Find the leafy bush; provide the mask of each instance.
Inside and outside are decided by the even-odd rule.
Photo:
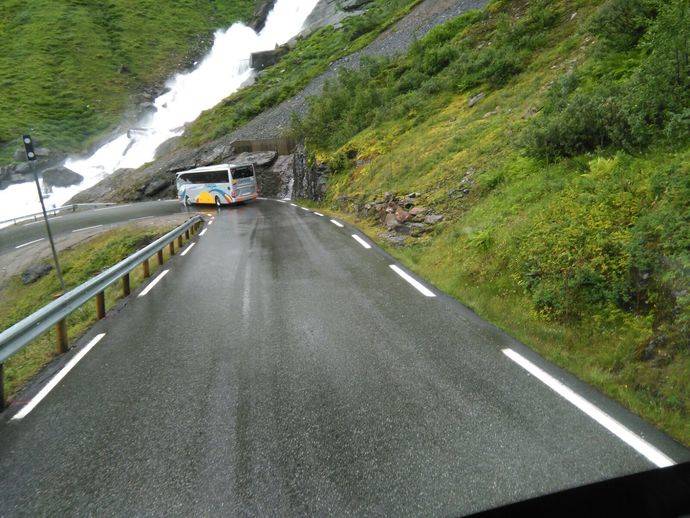
[[[592,18],[589,24],[589,30],[593,35],[597,36],[606,48],[617,50],[627,50],[635,48],[648,29],[650,24],[657,14],[657,1],[651,0],[610,0],[604,4]]]
[[[597,79],[595,87],[579,86],[577,76],[571,76],[556,84],[550,91],[541,114],[526,130],[523,136],[523,144],[530,155],[541,158],[551,159],[570,157],[608,147],[633,151],[642,149],[665,136],[676,140],[681,145],[689,138],[687,108],[690,104],[689,52],[690,26],[690,8],[685,0],[674,0],[658,5],[650,0],[610,0],[601,8],[593,26],[604,42],[604,49],[627,49],[637,64],[629,75],[620,82],[613,74]],[[627,19],[614,22],[612,18],[625,15]]]

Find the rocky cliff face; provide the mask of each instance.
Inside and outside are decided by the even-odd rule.
[[[303,144],[298,145],[294,155],[294,165],[293,169],[294,179],[292,194],[293,198],[298,198],[309,199],[318,201],[322,200],[326,192],[326,180],[328,172],[328,168],[323,164],[316,163],[311,165],[309,162],[307,152]]]

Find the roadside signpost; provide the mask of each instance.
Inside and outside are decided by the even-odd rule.
[[[53,238],[49,220],[47,214],[38,176],[34,163],[37,157],[34,148],[32,138],[28,135],[24,135],[22,139],[25,147],[26,155],[32,169],[45,222],[47,233],[51,248],[56,270],[56,274],[60,283],[62,291],[64,292],[65,286],[59,261]]]

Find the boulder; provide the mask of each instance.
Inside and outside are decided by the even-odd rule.
[[[166,189],[171,187],[171,182],[168,180],[161,179],[159,180],[155,180],[148,184],[145,189],[144,194],[146,197],[150,197],[160,193]]]
[[[443,220],[444,216],[439,214],[432,214],[425,217],[424,222],[431,225],[438,223]]]
[[[250,63],[251,68],[260,71],[277,63],[290,49],[286,46],[280,46],[272,50],[257,52],[251,54]]]
[[[46,169],[42,174],[43,179],[46,184],[53,187],[66,187],[79,184],[83,181],[83,176],[64,167],[60,166]]]
[[[485,98],[485,92],[481,92],[476,95],[470,98],[468,102],[468,106],[471,108],[475,106],[478,103]]]
[[[399,225],[399,223],[394,213],[387,213],[385,217],[384,223],[386,227],[390,230],[396,229],[394,228]]]
[[[265,152],[247,152],[239,154],[233,159],[233,163],[238,165],[249,164],[254,164],[255,167],[271,167],[275,162],[278,156],[277,151],[267,151]]]
[[[410,219],[410,213],[400,207],[399,206],[395,213],[396,220],[400,223],[404,223]]]
[[[33,265],[26,269],[21,275],[21,279],[23,284],[27,285],[35,282],[49,273],[53,269],[53,265],[47,264],[41,264]]]
[[[378,236],[388,241],[392,245],[397,247],[401,247],[405,245],[405,237],[401,236],[391,233],[382,233]]]
[[[427,210],[425,207],[419,206],[417,207],[413,207],[409,212],[412,217],[416,217],[416,216],[424,214]]]
[[[412,233],[412,229],[409,225],[405,224],[396,224],[396,226],[392,229],[395,233],[405,235],[409,235]]]
[[[248,24],[255,32],[260,32],[264,27],[266,23],[268,15],[273,8],[277,0],[264,0],[257,5],[252,19]]]
[[[420,223],[414,222],[409,224],[413,236],[419,236],[431,230],[431,228],[427,225],[423,223]]]

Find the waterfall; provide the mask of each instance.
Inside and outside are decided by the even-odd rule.
[[[134,127],[104,144],[89,157],[70,157],[64,166],[82,175],[84,179],[79,185],[63,188],[54,188],[47,201],[48,207],[58,207],[77,193],[94,185],[105,177],[122,168],[137,168],[153,160],[157,149],[162,143],[183,133],[184,125],[195,120],[204,111],[213,107],[240,88],[253,75],[248,62],[252,53],[271,49],[286,42],[299,33],[318,0],[278,0],[268,16],[265,25],[259,34],[241,23],[236,23],[226,30],[220,30],[216,32],[211,50],[190,72],[175,75],[166,85],[166,91],[154,101],[155,109],[141,118]],[[0,220],[41,210],[34,190],[32,195],[26,184],[17,184],[0,191]]]

